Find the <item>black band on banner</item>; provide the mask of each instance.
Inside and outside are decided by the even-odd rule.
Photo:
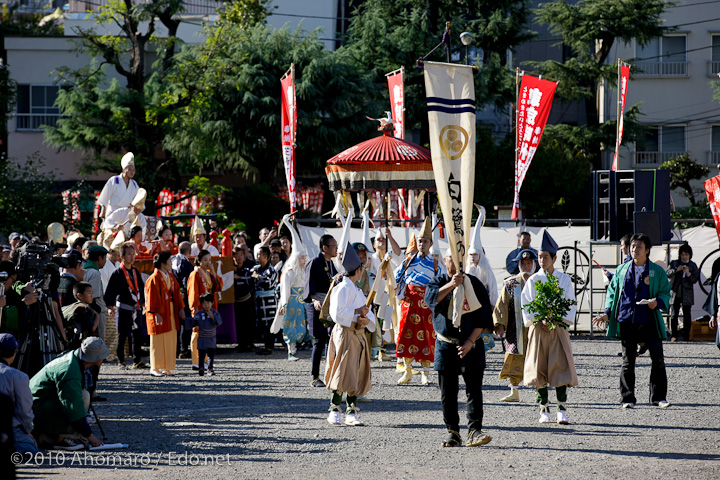
[[[476,113],[475,107],[461,107],[457,108],[436,106],[428,106],[428,111],[436,111],[450,114],[471,113]]]
[[[466,104],[470,105],[475,106],[475,100],[471,99],[447,99],[439,97],[427,97],[427,103],[439,103],[447,105],[461,105]]]

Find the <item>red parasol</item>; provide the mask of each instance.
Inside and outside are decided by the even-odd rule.
[[[366,141],[349,148],[328,160],[325,169],[331,191],[362,191],[407,188],[430,190],[435,190],[435,184],[430,151],[424,147],[390,136],[394,126],[390,123],[380,126],[383,135]]]

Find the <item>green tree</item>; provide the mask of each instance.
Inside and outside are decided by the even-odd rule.
[[[66,67],[58,69],[58,82],[71,88],[60,90],[57,102],[64,116],[55,127],[45,127],[45,138],[48,143],[61,149],[79,149],[85,152],[84,171],[117,171],[119,158],[125,150],[135,153],[138,180],[151,191],[165,183],[178,180],[178,172],[175,160],[162,148],[168,111],[167,106],[158,109],[165,74],[172,65],[179,39],[175,36],[181,21],[178,16],[185,9],[183,0],[160,0],[134,3],[130,0],[110,0],[107,4],[97,7],[96,24],[112,31],[119,30],[119,34],[98,34],[94,28],[76,28],[74,33],[78,36],[78,51],[90,55],[94,60],[91,65],[75,70]],[[107,68],[114,70],[124,80],[124,86],[115,80],[107,82]],[[162,37],[158,35],[157,28],[160,23],[168,33]]]
[[[363,117],[375,111],[366,106],[372,87],[364,73],[354,66],[346,51],[331,52],[324,49],[315,32],[275,30],[259,23],[250,29],[222,19],[219,24],[205,28],[208,40],[201,44],[186,47],[177,57],[176,65],[168,79],[170,87],[166,96],[168,104],[186,103],[188,107],[177,111],[166,120],[175,126],[165,138],[165,147],[188,168],[208,168],[240,172],[255,181],[268,182],[280,176],[283,170],[280,140],[280,79],[291,63],[295,62],[298,111],[297,163],[298,171],[311,168],[316,171],[329,158],[355,142],[367,139],[375,125]]]
[[[693,186],[691,181],[704,179],[710,172],[709,168],[692,160],[691,155],[686,153],[668,160],[663,163],[659,168],[669,170],[670,178],[670,189],[681,189],[681,195],[688,199],[693,207],[700,205],[696,199],[697,195],[703,193],[703,189]]]
[[[584,0],[570,3],[565,0],[556,0],[551,2],[542,3],[537,11],[537,18],[540,23],[548,26],[550,33],[560,36],[562,40],[559,44],[569,48],[572,53],[572,57],[563,62],[552,60],[533,63],[546,76],[558,80],[557,98],[567,101],[584,101],[586,113],[585,123],[575,128],[562,130],[566,134],[565,141],[578,146],[592,155],[594,168],[600,168],[601,144],[614,145],[616,121],[610,121],[600,126],[597,105],[598,86],[601,81],[610,86],[617,86],[617,67],[614,62],[608,63],[610,53],[617,40],[627,44],[634,40],[641,46],[670,30],[663,25],[662,14],[674,3],[663,0]],[[640,128],[632,124],[638,109],[626,116],[624,138],[632,142]]]
[[[64,211],[63,205],[53,173],[44,173],[44,158],[35,153],[22,162],[11,160],[4,162],[0,171],[0,209],[3,213],[0,217],[0,232],[8,235],[14,231],[29,233],[45,234],[47,225],[53,222],[62,220]]]
[[[465,59],[465,49],[459,41],[459,33],[467,31],[474,35],[472,47],[482,49],[482,62],[477,58],[478,73],[475,77],[477,106],[495,105],[504,107],[514,99],[514,78],[508,74],[505,52],[531,38],[531,34],[526,28],[525,23],[529,12],[526,0],[468,0],[460,2],[448,0],[410,0],[402,2],[391,0],[368,0],[358,4],[351,20],[346,43],[340,50],[349,50],[357,63],[372,74],[377,85],[375,96],[384,111],[389,108],[385,74],[405,66],[406,130],[422,128],[426,131],[427,117],[423,72],[415,66],[418,57],[427,54],[440,42],[447,22],[451,22],[453,50],[461,59]],[[427,59],[435,61],[446,61],[442,46]]]

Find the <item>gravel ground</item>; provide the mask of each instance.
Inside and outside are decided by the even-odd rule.
[[[200,377],[190,370],[189,360],[179,360],[179,374],[173,378],[151,378],[146,371],[120,371],[108,364],[101,371],[100,393],[110,400],[96,406],[109,441],[130,444],[128,449],[110,452],[66,452],[64,461],[54,452],[18,468],[18,478],[51,478],[136,479],[163,478],[194,479],[219,478],[308,478],[314,474],[359,478],[433,479],[438,478],[535,478],[539,476],[572,478],[695,479],[720,479],[720,353],[712,342],[665,343],[671,408],[661,410],[646,403],[650,360],[647,353],[637,361],[638,407],[633,410],[623,410],[618,405],[619,342],[573,336],[573,346],[580,385],[569,390],[568,411],[571,425],[537,424],[538,412],[531,389],[522,387],[520,404],[504,404],[497,401],[507,393],[506,382],[496,379],[502,363],[502,353],[497,347],[489,353],[484,385],[484,430],[494,438],[490,444],[477,448],[443,449],[440,445],[445,436],[436,374],[431,375],[435,384],[421,387],[418,375],[410,385],[397,386],[394,362],[373,362],[373,389],[368,396],[371,401],[360,405],[365,427],[331,426],[325,421],[329,399],[327,390],[309,387],[310,351],[299,351],[300,362],[288,362],[279,347],[271,357],[236,353],[228,347],[217,358],[215,377]],[[464,410],[464,391],[460,391],[461,406]]]

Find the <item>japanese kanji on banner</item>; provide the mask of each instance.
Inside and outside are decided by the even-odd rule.
[[[394,131],[393,135],[395,138],[404,139],[404,68],[402,68],[386,75],[388,83],[391,107],[391,112],[394,123]]]
[[[282,102],[281,109],[281,126],[282,130],[281,135],[283,157],[287,181],[290,207],[291,212],[295,210],[296,203],[296,178],[295,155],[297,121],[296,100],[294,83],[295,77],[294,63],[281,79],[281,98]]]
[[[612,170],[616,171],[618,167],[618,151],[622,141],[624,125],[624,114],[629,77],[630,67],[627,65],[619,61],[618,66],[618,71],[619,75],[618,82],[619,96],[618,100],[617,127],[617,132],[615,152],[612,166]]]
[[[720,175],[708,179],[704,182],[704,186],[708,201],[709,206],[713,217],[719,242],[720,242]]]
[[[523,77],[518,94],[517,105],[517,140],[515,170],[515,186],[512,219],[518,219],[519,201],[519,193],[532,159],[536,151],[543,133],[551,107],[554,94],[558,83],[549,81],[518,72]]]

